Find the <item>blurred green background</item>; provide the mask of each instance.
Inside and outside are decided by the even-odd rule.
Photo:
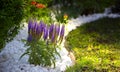
[[[69,18],[76,17],[79,15],[87,15],[89,14],[103,12],[106,7],[109,7],[115,5],[115,7],[113,9],[114,13],[115,12],[120,10],[116,7],[120,7],[119,6],[120,1],[118,0],[0,0],[0,49],[2,49],[5,45],[5,43],[9,41],[17,34],[21,24],[22,24],[21,22],[22,20],[26,20],[26,22],[29,18],[33,17],[34,19],[34,17],[38,19],[38,20],[42,20],[46,23],[48,24],[53,23],[53,21],[51,17],[51,12],[53,12],[56,16],[57,21],[62,22],[63,20],[62,16],[65,14],[65,13],[69,15]],[[41,3],[45,5],[47,7],[43,9],[39,9],[32,5],[31,6],[31,1],[36,1],[37,3]],[[53,6],[59,5],[58,4],[62,7],[58,8],[57,6],[57,8],[53,8]],[[61,11],[60,13],[58,12],[59,10]]]

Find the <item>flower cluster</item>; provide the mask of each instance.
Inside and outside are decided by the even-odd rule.
[[[21,59],[24,55],[28,54],[26,55],[29,55],[29,59],[28,60],[30,63],[31,64],[37,65],[48,66],[54,65],[55,68],[55,62],[56,56],[59,56],[60,58],[60,55],[57,50],[57,49],[59,45],[62,41],[64,36],[65,28],[65,26],[63,25],[52,24],[48,26],[48,25],[43,22],[42,21],[38,22],[35,20],[31,20],[33,19],[29,20],[28,25],[28,34],[27,43],[26,45],[30,47],[25,51],[25,53],[19,58]]]
[[[28,31],[29,35],[27,40],[29,41],[27,42],[37,41],[41,39],[43,39],[45,41],[50,42],[56,44],[57,43],[61,43],[63,39],[65,30],[65,26],[63,25],[61,26],[56,24],[52,24],[49,26],[48,26],[44,23],[41,21],[38,23],[37,21],[33,20],[29,20],[28,27]]]
[[[44,4],[36,2],[37,1],[31,1],[31,5],[33,5],[38,8],[46,8],[46,6]]]

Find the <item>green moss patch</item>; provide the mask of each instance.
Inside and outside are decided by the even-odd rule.
[[[120,39],[120,18],[103,18],[96,21],[90,23],[84,24],[76,29],[70,32],[68,36],[66,38],[66,46],[68,50],[73,51],[76,57],[76,64],[66,70],[66,72],[89,72],[93,71],[98,72],[115,72],[120,71]]]

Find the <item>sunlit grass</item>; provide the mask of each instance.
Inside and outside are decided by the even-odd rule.
[[[71,52],[71,50],[73,51],[76,58],[75,64],[76,62],[76,64],[66,70],[66,72],[98,72],[119,72],[120,70],[120,38],[120,18],[114,18],[116,19],[108,18],[104,18],[90,23],[85,24],[81,26],[69,33],[69,34],[66,39],[66,41],[67,39],[66,46]]]

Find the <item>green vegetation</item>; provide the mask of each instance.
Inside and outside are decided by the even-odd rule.
[[[29,46],[29,48],[27,48],[27,49],[22,55],[20,58],[21,58],[25,55],[29,55],[29,59],[28,60],[30,64],[39,65],[45,66],[49,66],[54,65],[55,68],[55,64],[56,56],[57,56],[61,57],[60,56],[57,50],[59,47],[63,39],[64,35],[64,24],[61,28],[60,25],[51,24],[49,27],[41,21],[42,22],[37,23],[37,22],[33,20],[29,20],[28,27],[28,34],[29,34],[26,42],[26,46]]]
[[[111,10],[112,10],[112,13],[119,13],[120,15],[120,0],[115,0],[115,6],[113,6]]]
[[[35,4],[41,4],[45,5],[45,8],[38,8],[34,5],[33,5],[30,3],[34,0],[0,0],[0,9],[1,7],[0,12],[0,51],[5,45],[5,43],[13,39],[13,37],[17,34],[20,27],[20,23],[23,19],[27,21],[27,20],[31,18],[31,17],[36,18],[39,20],[43,20],[46,24],[47,22],[47,24],[52,22],[50,15],[50,10],[47,6],[51,3],[52,0],[36,0],[37,3]]]
[[[69,49],[67,50],[73,51],[76,57],[76,64],[73,66],[67,69],[66,72],[79,72],[84,71],[91,72],[89,71],[106,72],[108,71],[115,72],[120,70],[120,56],[119,58],[120,50],[120,18],[114,18],[116,19],[108,18],[102,18],[104,19],[97,20],[97,21],[85,24],[79,27],[75,30],[71,32],[70,33],[67,37],[66,47]],[[86,1],[80,0],[57,0],[59,1],[53,0],[35,0],[33,1],[35,2],[31,3],[33,0],[0,0],[0,46],[0,50],[4,47],[5,43],[11,40],[17,33],[20,27],[20,22],[24,19],[27,21],[30,17],[38,19],[36,20],[41,20],[45,22],[47,24],[51,24],[53,21],[50,14],[52,11],[55,12],[56,16],[56,19],[60,22],[64,23],[64,17],[63,19],[64,14],[68,15],[70,19],[71,18],[76,17],[81,14],[81,15],[85,14],[86,15],[90,14],[95,13],[103,12],[105,8],[111,6],[115,4],[115,0],[85,0]],[[35,52],[34,49],[31,50],[33,54],[31,54],[32,56],[38,53],[36,56],[40,56],[42,55],[37,55],[41,52],[46,51],[47,47],[44,43],[41,42],[44,48],[40,49],[41,47],[37,45],[35,47],[39,48]],[[43,63],[44,62],[48,63],[48,65],[51,65],[50,61],[44,60],[51,57],[44,53],[43,54],[45,58],[42,62]],[[51,7],[53,3],[54,4],[59,4],[60,2],[61,8],[57,8],[55,9]],[[119,11],[119,2],[116,2],[117,12]],[[52,48],[51,46],[48,50],[51,52],[52,52]],[[36,63],[35,64],[40,61],[35,60]],[[34,62],[30,59],[31,61],[32,64]],[[116,12],[116,7],[115,9],[115,14]],[[37,58],[33,57],[33,58],[37,59],[38,57]],[[49,52],[46,53],[50,54]],[[47,66],[46,65],[42,65],[45,66]],[[113,11],[114,13],[114,8]],[[60,9],[60,13],[59,11]]]
[[[57,52],[55,47],[56,47],[58,46],[53,46],[53,44],[48,43],[50,44],[46,44],[46,42],[42,40],[40,40],[36,42],[35,41],[27,44],[25,45],[30,46],[20,58],[20,59],[25,55],[29,55],[29,57],[28,61],[30,64],[39,65],[43,66],[48,67],[52,66],[55,67],[55,55],[60,57],[59,53]]]
[[[73,1],[75,0],[64,0],[66,1],[62,0],[16,0],[18,1],[10,0],[1,0],[0,3],[1,6],[0,7],[1,8],[0,11],[0,22],[1,20],[0,27],[0,49],[4,47],[5,43],[11,40],[17,33],[19,28],[20,28],[20,23],[22,19],[23,21],[23,17],[27,22],[28,19],[32,17],[32,18],[36,18],[37,20],[41,20],[48,24],[53,22],[53,20],[51,18],[51,14],[49,14],[53,11],[52,10],[56,12],[56,17],[59,22],[63,22],[64,21],[63,19],[63,15],[66,14],[70,17],[69,18],[73,17],[77,17],[80,14],[85,14],[94,13],[94,11],[96,12],[100,12],[104,10],[104,8],[112,5],[116,3],[115,2],[114,0],[105,1],[107,0],[102,0],[98,2],[98,0],[90,0],[92,1],[87,0],[85,1],[79,0]],[[59,4],[63,7],[60,8],[61,11],[61,13],[59,13],[57,9],[59,9],[59,8],[55,9],[51,7],[54,5],[57,5],[55,4]],[[46,5],[45,6],[44,8],[39,8],[35,5],[40,4]],[[36,3],[34,5],[30,2],[35,1]],[[77,13],[76,11],[77,8]],[[88,10],[89,9],[91,10]],[[89,13],[86,13],[87,12]]]
[[[25,17],[26,21],[27,20],[31,18],[36,18],[37,20],[41,20],[48,24],[52,22],[51,15],[51,11],[49,7],[49,4],[53,1],[51,0],[34,0],[36,1],[30,0],[26,0],[24,1],[25,3],[24,7]],[[43,8],[42,6],[43,4]],[[32,3],[33,2],[35,3]]]
[[[57,0],[59,1],[54,0],[52,1],[57,1],[54,3],[60,3],[58,4],[62,6],[60,8],[58,7],[55,11],[57,20],[60,21],[60,19],[62,23],[62,21],[61,16],[65,14],[68,14],[69,16],[69,18],[78,17],[76,16],[82,15],[86,15],[95,13],[99,13],[104,12],[104,9],[108,7],[113,6],[115,4],[115,0]],[[57,9],[59,9],[57,10],[62,12],[58,12],[56,11]]]
[[[68,49],[69,50],[74,52],[76,59],[75,64],[76,62],[76,64],[66,70],[66,72],[119,72],[120,70],[120,38],[120,18],[103,18],[96,21],[90,23],[84,24],[76,29],[70,32],[68,36],[66,37],[67,43],[66,41],[66,46]]]
[[[0,12],[0,50],[3,48],[6,42],[7,41],[11,40],[17,33],[19,28],[20,28],[20,23],[22,19],[24,14],[23,7],[23,0],[0,0],[0,9],[1,7]]]

